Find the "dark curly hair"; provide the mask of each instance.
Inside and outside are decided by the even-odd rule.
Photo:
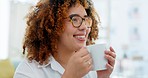
[[[63,32],[65,27],[64,28],[63,21],[63,20],[67,15],[68,17],[67,13],[69,8],[76,5],[78,3],[82,5],[85,9],[87,13],[87,15],[91,17],[93,19],[93,23],[91,29],[91,31],[88,37],[87,45],[94,44],[94,39],[95,41],[98,37],[98,28],[97,24],[100,23],[100,19],[95,10],[93,4],[91,0],[41,0],[37,3],[36,7],[35,5],[31,11],[30,9],[30,11],[26,18],[27,18],[27,26],[25,35],[24,39],[23,48],[23,54],[25,54],[25,50],[27,49],[27,53],[28,51],[27,57],[30,61],[35,60],[40,64],[44,64],[48,63],[48,58],[56,52],[57,52],[57,46],[58,40],[60,36]]]

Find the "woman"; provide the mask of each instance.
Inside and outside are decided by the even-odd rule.
[[[115,58],[116,56],[114,52],[113,48],[110,48],[110,51],[105,51],[105,57],[108,61],[108,64],[106,64],[107,69],[106,70],[96,71],[91,71],[92,67],[92,60],[91,56],[85,47],[94,43],[94,40],[96,40],[98,36],[98,31],[97,24],[100,22],[98,17],[94,9],[94,7],[91,0],[41,0],[35,7],[35,9],[28,14],[27,21],[27,28],[24,41],[24,54],[26,49],[28,53],[27,55],[27,59],[22,62],[18,67],[15,73],[14,78],[83,78],[109,78],[113,70],[115,62]]]

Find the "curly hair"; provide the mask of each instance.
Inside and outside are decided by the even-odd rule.
[[[35,60],[41,64],[47,64],[48,62],[48,58],[56,52],[57,52],[57,46],[58,40],[60,36],[63,32],[65,28],[65,27],[63,24],[63,20],[67,15],[68,17],[67,13],[69,8],[76,5],[78,3],[82,5],[85,9],[88,16],[90,16],[93,20],[91,31],[88,37],[87,43],[86,43],[87,45],[94,44],[94,42],[98,37],[98,32],[99,32],[97,24],[100,23],[100,19],[95,10],[93,4],[91,0],[40,0],[34,7],[34,9],[29,12],[26,18],[27,20],[27,25],[26,32],[24,37],[23,50],[23,54],[25,54],[25,50],[27,49],[27,57],[30,61]]]

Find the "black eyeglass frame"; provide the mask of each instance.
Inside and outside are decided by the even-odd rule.
[[[87,22],[84,20],[87,18],[91,19],[91,25],[87,26],[87,28],[91,28],[92,26],[92,18],[89,16],[85,15],[84,18],[77,14],[71,14],[73,15],[69,15],[70,21],[72,23],[73,27],[78,28],[82,25],[83,21]],[[82,20],[80,24],[81,25],[75,26],[72,19],[74,18],[72,17],[76,17],[74,16],[80,17]]]

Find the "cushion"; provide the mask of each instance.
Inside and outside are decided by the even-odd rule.
[[[13,78],[14,72],[14,70],[15,72],[14,67],[9,59],[4,59],[6,60],[0,60],[0,78]]]

